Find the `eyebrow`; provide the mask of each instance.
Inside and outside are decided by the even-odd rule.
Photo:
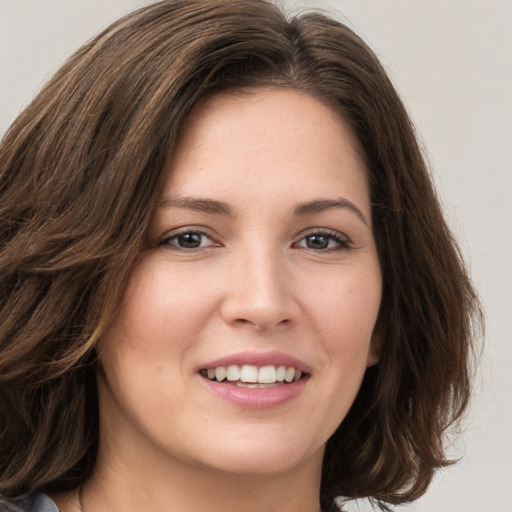
[[[230,205],[225,202],[206,198],[202,198],[168,195],[156,204],[160,208],[185,208],[200,212],[211,214],[216,214],[226,216],[233,216],[234,212]],[[328,199],[318,199],[298,204],[294,211],[294,216],[304,216],[322,212],[326,210],[335,208],[342,209],[347,209],[353,212],[365,225],[369,225],[368,221],[362,211],[350,201],[344,198],[340,198],[336,200]]]
[[[336,200],[328,199],[321,199],[300,203],[295,209],[295,215],[299,216],[312,214],[322,212],[326,210],[334,208],[347,209],[353,212],[364,224],[368,226],[369,222],[361,210],[350,201],[344,198],[340,198]]]
[[[178,196],[167,196],[157,203],[158,208],[170,208],[174,207],[185,208],[205,213],[222,215],[227,216],[233,215],[232,208],[227,203],[220,201],[210,199]]]

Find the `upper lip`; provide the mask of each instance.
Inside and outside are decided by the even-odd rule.
[[[311,373],[311,368],[304,362],[291,355],[282,352],[274,351],[269,352],[242,352],[222,357],[208,362],[201,366],[200,369],[211,369],[219,367],[226,367],[232,365],[251,365],[261,367],[271,365],[292,367],[304,373]]]

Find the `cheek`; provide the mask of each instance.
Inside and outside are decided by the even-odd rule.
[[[156,358],[160,353],[172,350],[175,355],[185,349],[190,339],[202,329],[216,306],[216,299],[213,293],[206,294],[201,279],[191,278],[191,273],[179,272],[170,272],[166,266],[158,264],[141,265],[134,271],[121,308],[115,322],[115,332],[112,337],[123,339],[127,349],[148,356],[152,353]],[[203,291],[198,294],[198,289]]]
[[[168,265],[155,258],[147,263],[143,262],[134,269],[120,309],[110,328],[101,338],[98,344],[100,360],[111,386],[122,396],[121,390],[130,390],[126,399],[130,401],[139,399],[145,407],[158,400],[170,400],[171,390],[176,389],[191,377],[185,370],[184,362],[197,348],[200,340],[218,305],[218,295],[213,287],[204,287],[204,276],[191,272],[172,272]],[[143,397],[143,389],[151,400]]]
[[[337,336],[346,336],[357,339],[366,340],[370,338],[377,319],[381,300],[381,280],[380,273],[376,270],[369,274],[365,272],[357,274],[345,275],[337,279],[332,278],[323,285],[312,288],[307,302],[308,308],[317,321],[317,327],[324,332]]]
[[[309,317],[313,319],[311,335],[316,341],[316,352],[321,361],[321,375],[314,382],[316,394],[319,398],[310,414],[323,418],[323,435],[328,438],[344,419],[357,395],[367,367],[375,362],[371,349],[374,328],[377,320],[381,298],[381,281],[379,268],[375,267],[372,272],[338,273],[339,279],[324,280],[324,285],[316,287],[316,292],[312,293],[307,304]]]

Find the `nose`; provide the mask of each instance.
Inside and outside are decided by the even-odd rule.
[[[293,291],[294,287],[293,279],[283,259],[263,251],[258,254],[253,253],[248,257],[240,258],[236,264],[231,265],[228,274],[228,282],[226,282],[226,293],[221,308],[221,316],[226,323],[239,327],[245,326],[252,329],[262,331],[290,326],[296,323],[300,313],[300,307]]]

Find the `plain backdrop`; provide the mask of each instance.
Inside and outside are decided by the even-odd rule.
[[[398,508],[405,512],[512,512],[512,355],[512,177],[512,0],[355,0],[305,1],[283,0],[288,9],[321,8],[335,15],[358,32],[378,54],[409,109],[425,147],[447,216],[462,246],[486,311],[486,337],[474,402],[467,419],[464,441],[454,447],[464,456],[461,461],[438,476],[424,498],[413,505]],[[0,0],[0,135],[4,133],[17,114],[65,59],[84,42],[120,15],[150,2],[140,0]],[[370,510],[363,502],[353,510]]]

